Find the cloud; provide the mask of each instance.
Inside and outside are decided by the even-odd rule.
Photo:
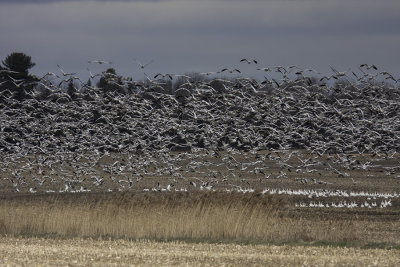
[[[369,63],[399,69],[396,60],[397,45],[400,41],[400,18],[396,12],[400,6],[400,2],[387,0],[379,1],[363,0],[363,4],[358,0],[317,1],[237,0],[171,0],[147,1],[133,0],[129,1],[87,0],[78,1],[72,0],[12,1],[12,3],[58,3],[56,4],[35,4],[25,5],[1,4],[8,1],[0,0],[0,33],[8,38],[3,38],[0,48],[0,59],[15,50],[30,54],[37,64],[34,70],[57,71],[56,64],[61,64],[66,70],[86,73],[87,60],[103,59],[114,62],[116,69],[129,76],[138,71],[132,57],[141,61],[154,60],[150,70],[176,73],[195,70],[202,71],[214,71],[224,67],[248,67],[239,64],[238,58],[246,57],[259,59],[260,64],[270,65],[297,65],[320,69],[326,64],[328,72],[330,65],[346,69],[352,64]]]
[[[81,2],[85,1],[92,2],[155,2],[172,1],[170,0],[0,0],[0,5],[1,3],[14,4],[45,4],[52,3],[71,2]]]
[[[1,3],[14,4],[46,4],[51,3],[72,2],[84,2],[82,1],[90,2],[160,2],[175,1],[173,0],[0,0],[0,5]],[[268,2],[300,2],[319,1],[317,0],[244,0],[201,0],[204,2],[209,1],[217,2],[215,1],[226,2],[263,2],[261,1]],[[191,1],[196,1],[194,0],[185,0],[186,2]]]

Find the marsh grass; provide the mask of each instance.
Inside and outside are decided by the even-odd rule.
[[[325,240],[329,242],[346,242],[359,239],[359,234],[356,226],[352,221],[312,220],[286,217],[287,204],[282,197],[252,193],[201,192],[195,193],[177,193],[164,192],[162,193],[121,193],[99,194],[65,194],[21,197],[0,199],[0,234],[15,236],[21,235],[36,236],[83,237],[102,237],[165,240],[198,240],[250,242],[310,242],[318,240]]]

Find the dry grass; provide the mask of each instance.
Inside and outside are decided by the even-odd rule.
[[[21,235],[38,236],[87,237],[101,237],[168,240],[238,241],[243,242],[308,242],[322,240],[335,243],[359,240],[362,234],[356,222],[349,220],[326,220],[315,218],[311,220],[287,216],[287,206],[283,198],[255,193],[250,194],[218,192],[199,193],[148,193],[68,194],[7,197],[0,200],[0,234],[16,236]]]
[[[264,245],[214,244],[198,244],[179,242],[168,242],[113,240],[73,239],[62,240],[58,239],[28,238],[10,238],[0,237],[0,265],[5,266],[141,266],[170,266],[174,265],[195,266],[247,266],[251,265],[260,266],[400,266],[400,255],[397,250],[326,247],[282,246]]]

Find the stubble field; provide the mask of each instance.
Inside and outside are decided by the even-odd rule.
[[[31,265],[56,266],[169,266],[175,265],[194,266],[299,266],[398,266],[400,262],[399,252],[394,250],[345,248],[331,247],[314,247],[294,246],[219,244],[172,242],[137,241],[115,240],[71,239],[61,240],[34,238],[4,238],[0,239],[0,263],[4,265],[33,266]]]

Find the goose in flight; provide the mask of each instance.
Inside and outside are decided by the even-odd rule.
[[[383,79],[387,80],[390,79],[397,83],[398,81],[399,83],[400,79],[397,79],[397,80],[389,73],[385,71],[383,72],[382,72],[379,74],[385,75],[387,76]]]
[[[273,78],[272,77],[272,81],[275,83],[278,88],[280,88],[280,85],[278,81]]]
[[[283,75],[284,75],[289,72],[286,70],[287,69],[281,66],[277,66],[273,69],[277,72],[279,72]]]
[[[374,65],[362,64],[361,63],[360,68],[364,68],[364,67],[368,70],[372,68],[372,69],[377,70],[377,67]]]
[[[15,79],[12,77],[8,75],[8,76],[11,80],[11,81],[16,87],[20,88],[22,84],[23,85],[25,81],[24,79]]]
[[[223,69],[217,73],[221,73],[225,71],[226,71],[230,73],[237,72],[237,73],[241,73],[241,71],[237,69],[231,69],[225,68]]]
[[[187,75],[181,74],[176,74],[173,76],[178,77],[182,77],[187,79],[188,80],[192,79],[192,77]]]
[[[249,60],[245,58],[244,58],[239,61],[241,62],[247,62],[249,64],[253,63],[258,64],[257,60],[254,59],[250,60]]]
[[[68,73],[64,72],[64,71],[60,66],[58,63],[57,66],[60,70],[63,76],[70,76],[78,74],[76,73]]]
[[[328,80],[332,79],[332,78],[336,80],[338,80],[338,77],[336,75],[333,75],[329,76],[324,76],[318,81]]]
[[[16,74],[19,74],[21,72],[14,71],[7,69],[0,69],[0,73]]]
[[[138,63],[139,68],[143,69],[150,64],[153,63],[153,60],[150,61],[144,64],[140,62],[134,58],[133,60]]]
[[[163,78],[167,77],[171,80],[173,80],[173,78],[171,74],[165,73],[166,74],[162,73],[159,73],[155,75],[154,78],[155,80],[156,78],[161,76]]]
[[[264,68],[257,68],[256,70],[264,71],[267,72],[271,70],[270,68],[266,67]]]
[[[93,79],[98,76],[101,76],[101,74],[92,74],[90,70],[87,68],[87,69],[89,72],[91,79]]]
[[[73,76],[72,75],[67,79],[65,79],[60,82],[58,86],[59,87],[64,83],[68,83],[72,81],[77,80],[81,82],[83,85],[83,83],[80,79],[79,77]]]
[[[219,72],[204,72],[200,73],[202,75],[206,75],[207,76],[218,73]]]
[[[99,60],[90,60],[92,61],[88,61],[88,63],[92,63],[105,64],[111,64],[113,63],[109,61]]]
[[[148,75],[145,73],[144,74],[148,82],[150,82],[152,84],[161,85],[165,84],[164,82],[160,82],[160,80],[154,80],[150,79]]]
[[[54,77],[61,78],[59,76],[52,72],[48,72],[41,77],[38,79],[41,80],[47,78],[49,76],[53,76]]]
[[[335,69],[336,68],[330,67],[333,72],[334,72],[336,77],[341,77],[346,76],[347,78],[347,76],[346,72],[340,72]]]
[[[268,84],[270,85],[274,84],[272,82],[268,80],[268,78],[264,76],[265,80],[260,83],[262,85]]]

